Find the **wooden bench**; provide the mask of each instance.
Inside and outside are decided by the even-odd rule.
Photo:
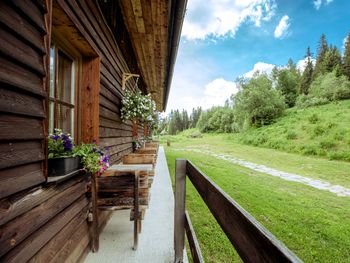
[[[124,168],[116,169],[116,166],[112,166],[111,169],[106,170],[100,177],[92,176],[92,200],[94,217],[97,221],[97,210],[107,210],[111,211],[123,209],[131,209],[130,220],[134,220],[134,242],[133,249],[136,250],[138,243],[138,235],[141,231],[141,221],[143,218],[145,211],[149,203],[149,185],[148,181],[150,167],[146,169],[139,167],[133,167],[129,166]],[[98,248],[98,236],[97,231],[98,222],[95,222],[95,228],[93,232],[93,250],[97,251]],[[94,249],[94,243],[97,248],[97,249]]]
[[[159,142],[145,142],[145,148],[159,148]]]
[[[147,164],[152,165],[152,169],[153,170],[149,171],[149,185],[150,187],[153,182],[153,179],[155,174],[156,156],[155,154],[144,154],[136,153],[132,153],[123,156],[122,161],[123,165],[133,165],[142,164],[146,165]]]

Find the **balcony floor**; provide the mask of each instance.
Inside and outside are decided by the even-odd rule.
[[[151,195],[149,207],[146,211],[144,219],[142,223],[142,231],[139,237],[139,242],[137,251],[132,250],[133,242],[133,222],[129,220],[130,210],[122,210],[114,212],[111,218],[106,226],[100,236],[100,247],[98,253],[89,253],[85,259],[85,263],[113,263],[117,262],[124,263],[143,262],[148,263],[161,263],[174,262],[174,250],[173,246],[174,234],[174,199],[169,172],[167,165],[163,147],[159,148],[155,177],[151,189]],[[184,256],[184,262],[188,262],[186,254]]]

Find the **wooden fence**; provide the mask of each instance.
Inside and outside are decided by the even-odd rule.
[[[245,210],[189,161],[181,159],[176,159],[175,197],[175,231],[174,236],[175,240],[175,263],[183,262],[183,255],[185,235],[185,229],[189,243],[192,256],[194,262],[204,262],[191,220],[185,208],[186,184],[186,175],[187,175],[224,232],[243,261],[256,263],[263,262],[302,262],[301,260]]]

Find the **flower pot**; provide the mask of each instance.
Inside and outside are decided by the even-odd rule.
[[[72,172],[77,170],[81,168],[81,162],[80,157],[64,157],[62,158],[58,158],[48,159],[48,176],[61,176]]]

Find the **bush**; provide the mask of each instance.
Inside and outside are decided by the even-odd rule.
[[[314,114],[311,115],[308,119],[311,124],[314,124],[318,122],[319,120],[319,119],[318,115],[314,113]]]
[[[309,96],[316,98],[323,98],[332,101],[341,100],[350,98],[350,81],[344,76],[337,77],[335,71],[322,75],[318,76],[312,83],[310,87]]]
[[[326,150],[334,148],[336,145],[337,144],[333,141],[328,139],[325,139],[321,141],[320,140],[319,144],[321,148]]]
[[[309,96],[302,94],[297,98],[296,105],[296,107],[301,108],[305,108],[327,104],[330,102],[328,99],[322,98],[317,98]]]
[[[318,125],[314,127],[313,132],[313,133],[315,136],[319,136],[325,133],[326,133],[326,129],[322,126]]]
[[[297,98],[296,105],[297,107],[302,108],[321,105],[329,103],[330,101],[334,101],[348,99],[350,98],[350,81],[344,76],[337,76],[336,72],[334,71],[323,75],[319,75],[312,83],[310,87],[309,94],[307,95],[301,95]]]
[[[196,131],[192,132],[189,136],[191,138],[202,138],[202,134],[198,131]]]
[[[232,132],[232,126],[234,123],[234,112],[232,108],[228,107],[214,107],[210,109],[201,113],[197,126],[201,132]]]
[[[286,138],[289,140],[293,140],[297,138],[297,134],[293,131],[288,131],[286,135]]]
[[[280,92],[272,88],[272,81],[265,75],[260,75],[254,77],[244,84],[242,84],[242,90],[235,95],[234,100],[236,120],[242,128],[247,124],[258,127],[264,125],[272,123],[277,118],[281,116],[286,106],[283,97]]]

